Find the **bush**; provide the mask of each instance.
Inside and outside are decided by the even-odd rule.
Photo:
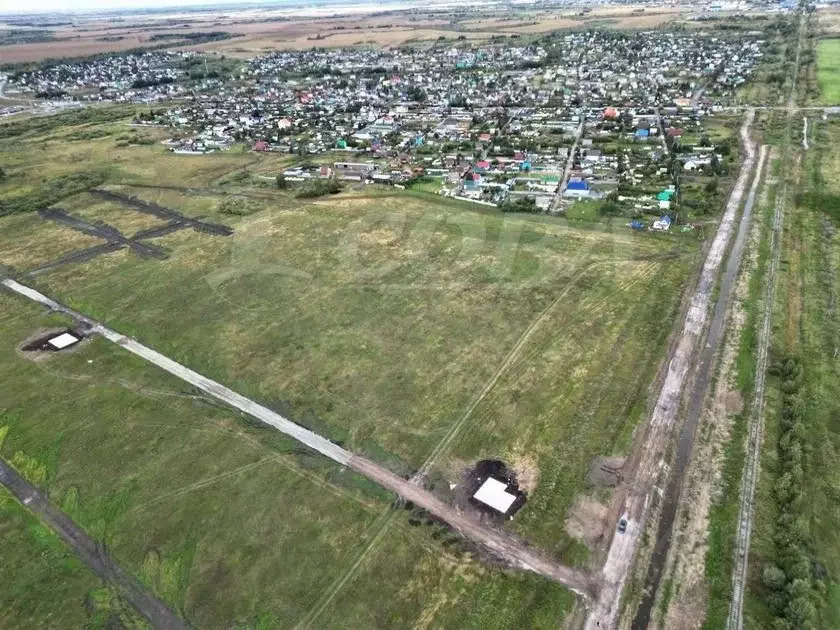
[[[299,198],[314,198],[331,194],[337,194],[344,188],[339,181],[331,179],[315,179],[310,181],[295,195]]]
[[[260,210],[261,208],[259,204],[249,200],[240,198],[228,198],[221,202],[219,206],[219,213],[235,216],[246,216],[254,213]]]
[[[514,212],[537,213],[539,212],[535,200],[529,197],[522,197],[514,201],[508,200],[503,203],[500,207],[503,212]]]
[[[803,380],[803,366],[795,358],[788,358],[773,366],[771,372],[781,380],[779,388],[782,393],[782,407],[780,413],[780,423],[783,429],[777,443],[779,465],[772,491],[779,515],[774,525],[773,540],[777,564],[765,566],[761,581],[771,590],[766,599],[776,615],[771,627],[775,629],[806,629],[815,627],[816,605],[821,589],[820,578],[812,568],[817,564],[811,548],[809,525],[802,511],[804,478],[807,472],[807,445],[804,424],[807,410],[799,391]]]

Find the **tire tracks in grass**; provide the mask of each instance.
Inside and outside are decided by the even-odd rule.
[[[357,552],[347,567],[321,594],[309,610],[294,627],[297,630],[308,630],[339,593],[344,586],[353,578],[365,560],[371,553],[386,533],[398,512],[393,505],[382,512],[370,527],[368,533],[371,541]]]
[[[178,424],[161,424],[126,422],[128,426],[169,429],[181,428],[190,430],[215,434],[225,433],[232,437],[237,438],[260,451],[270,450],[267,458],[274,461],[287,470],[311,482],[322,489],[332,493],[337,497],[355,502],[368,509],[374,509],[377,505],[326,480],[314,473],[300,468],[286,456],[272,451],[252,436],[248,435],[238,428],[225,426],[222,422],[210,419],[211,428]],[[215,400],[203,394],[193,394],[153,389],[122,378],[112,378],[97,381],[97,385],[111,383],[125,388],[138,395],[158,401],[169,406],[164,398],[169,397],[193,400],[215,405]],[[51,370],[42,364],[36,363],[40,370],[55,378],[79,382],[94,382],[94,377],[87,375],[74,375]],[[227,410],[226,406],[221,408]]]
[[[533,336],[537,330],[548,318],[551,313],[586,274],[598,267],[609,264],[617,264],[628,260],[611,260],[594,261],[586,265],[572,277],[557,297],[545,307],[524,331],[491,378],[486,383],[461,416],[450,428],[412,478],[413,483],[419,484],[463,430],[477,408],[494,388],[501,378],[514,365],[519,361],[522,350]]]
[[[512,382],[521,377],[531,363],[544,352],[553,340],[552,336],[543,343],[535,345],[525,353],[521,351],[532,340],[538,329],[549,317],[559,304],[582,278],[595,267],[628,263],[643,265],[645,269],[653,266],[656,262],[646,258],[593,261],[572,278],[558,297],[547,306],[525,331],[500,367],[482,391],[478,399],[473,402],[454,428],[450,429],[427,460],[428,465],[423,472],[424,477],[457,439],[463,440],[474,434],[477,427],[483,426],[492,415],[503,392],[497,390],[493,393],[503,376]],[[568,323],[572,324],[584,316],[591,319],[593,315],[599,313],[614,296],[614,292],[604,292],[601,296],[590,300],[591,305],[585,307],[583,302],[575,309],[575,317]],[[621,279],[613,288],[624,292],[646,279],[648,273],[642,273],[630,279]],[[422,480],[419,471],[414,480],[417,484]]]
[[[522,349],[542,322],[585,274],[597,265],[622,261],[595,261],[586,265],[571,278],[559,296],[550,303],[525,330],[500,366],[478,395],[470,404],[465,412],[447,432],[415,475],[410,480],[417,485],[422,484],[422,479],[440,455],[456,436],[473,412],[489,393],[505,372],[518,358]],[[368,530],[369,542],[354,557],[345,570],[341,572],[333,582],[322,594],[295,627],[296,630],[308,630],[359,569],[364,561],[372,552],[378,543],[383,538],[399,511],[392,505],[380,514]]]
[[[433,450],[421,469],[413,476],[412,481],[417,484],[422,482],[421,470],[424,476],[453,441],[478,407],[490,394],[503,375],[508,374],[514,367],[527,365],[531,360],[544,350],[543,346],[536,347],[523,356],[522,351],[539,327],[562,300],[586,274],[596,267],[628,262],[654,264],[649,260],[625,259],[615,260],[611,259],[592,262],[582,267],[568,282],[561,292],[535,319],[525,330],[497,370],[478,395],[470,404],[464,413]],[[341,590],[352,578],[383,537],[399,512],[395,506],[390,506],[374,522],[369,529],[370,542],[359,551],[347,567],[322,594],[295,627],[298,630],[305,630],[310,628]],[[648,274],[644,274],[625,284],[630,287],[641,281]],[[488,409],[485,413],[477,416],[471,424],[476,425],[476,421],[486,417],[492,410]],[[596,302],[606,303],[609,298],[605,295]]]

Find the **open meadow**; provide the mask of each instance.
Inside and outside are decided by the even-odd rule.
[[[817,49],[817,65],[818,81],[821,93],[821,101],[828,105],[840,105],[840,38],[820,40]]]
[[[840,184],[840,124],[835,120],[824,121],[814,118],[813,141],[799,168],[788,173],[789,195],[787,200],[781,262],[773,315],[771,366],[768,375],[766,428],[762,453],[762,473],[759,479],[750,568],[750,594],[744,614],[753,627],[770,626],[774,617],[799,618],[806,615],[821,629],[840,625],[840,539],[836,525],[840,516],[838,457],[840,450],[840,428],[837,423],[840,377],[837,360],[840,336],[836,315],[840,262]]]
[[[502,459],[516,474],[529,499],[507,527],[561,561],[584,566],[590,556],[579,529],[568,526],[576,500],[607,501],[610,492],[586,483],[587,469],[597,457],[626,455],[641,419],[685,289],[694,276],[700,250],[695,236],[638,234],[616,224],[498,212],[420,192],[368,187],[306,201],[257,177],[274,172],[291,158],[236,150],[208,156],[178,156],[155,143],[126,143],[128,133],[159,141],[155,130],[129,129],[117,110],[106,108],[17,121],[0,127],[6,177],[0,184],[0,264],[22,281],[404,476],[425,467],[434,493],[453,502],[463,473],[481,459]],[[551,582],[480,563],[475,553],[440,526],[406,509],[392,518],[392,497],[370,482],[219,405],[98,337],[44,360],[15,350],[34,332],[68,324],[3,292],[0,325],[3,426],[9,427],[0,455],[13,462],[18,453],[46,471],[41,483],[51,498],[166,602],[197,627],[445,627],[554,627],[573,607],[573,595]],[[36,214],[51,206],[93,225],[108,224],[128,238],[166,223],[94,188],[232,227],[231,237],[184,229],[142,241],[165,252],[164,259],[148,259],[127,248],[27,275],[45,263],[101,241]]]
[[[3,570],[0,574],[0,626],[8,628],[31,627],[46,628],[85,627],[95,629],[109,628],[118,623],[124,628],[138,629],[147,627],[126,604],[100,581],[49,528],[42,524],[12,497],[5,488],[0,488],[0,552],[3,558]],[[0,449],[5,432],[4,417],[0,417]]]

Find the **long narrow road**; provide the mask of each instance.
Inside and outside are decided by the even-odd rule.
[[[149,593],[141,583],[119,566],[103,547],[87,535],[83,529],[62,512],[54,508],[42,492],[23,478],[12,467],[0,458],[0,484],[6,488],[29,510],[36,515],[73,549],[83,562],[87,565],[101,578],[116,588],[127,601],[157,629],[166,630],[186,630],[189,626],[162,602]]]
[[[725,272],[722,278],[714,311],[705,342],[701,350],[690,388],[688,410],[682,426],[677,444],[677,453],[663,499],[663,506],[653,552],[648,568],[643,598],[633,622],[633,628],[644,629],[648,626],[665,564],[670,551],[674,525],[682,500],[682,490],[684,474],[691,457],[695,435],[705,404],[706,395],[715,370],[719,347],[724,337],[734,285],[737,281],[747,237],[751,224],[751,217],[763,168],[767,154],[767,147],[762,145],[752,185],[745,203],[736,239],[728,259]]]
[[[571,148],[564,168],[563,175],[549,209],[549,213],[556,213],[559,208],[563,194],[567,188],[574,162],[574,157],[580,144],[584,132],[586,115],[584,107],[579,109],[580,121],[573,144]]]
[[[585,625],[586,630],[597,630],[616,627],[619,616],[623,589],[644,531],[656,484],[665,463],[665,453],[676,423],[689,371],[696,361],[700,339],[709,321],[711,297],[717,280],[722,262],[735,227],[737,214],[756,164],[756,150],[750,136],[751,127],[755,111],[749,110],[740,131],[745,157],[714,239],[706,256],[697,285],[690,299],[689,307],[651,417],[647,425],[643,448],[638,462],[629,473],[634,481],[625,498],[624,511],[628,521],[626,534],[613,536],[601,574],[601,588],[597,599],[589,611]]]
[[[756,372],[752,406],[749,421],[747,447],[745,457],[735,543],[732,582],[732,593],[727,624],[728,630],[738,630],[742,628],[744,592],[748,569],[748,560],[754,508],[754,497],[760,464],[761,445],[763,440],[764,392],[765,380],[769,350],[769,344],[776,276],[780,261],[780,244],[784,204],[784,194],[778,194],[775,206],[773,226],[771,234],[771,260],[764,292],[764,310],[758,340]]]
[[[564,585],[584,598],[590,598],[596,589],[589,575],[556,562],[504,532],[489,527],[473,520],[427,491],[371,461],[351,453],[323,437],[281,416],[275,412],[180,364],[160,353],[99,323],[12,279],[4,279],[1,285],[56,312],[62,312],[87,325],[92,333],[103,337],[223,402],[276,429],[329,458],[352,469],[387,489],[396,493],[449,524],[454,529],[513,567],[533,572]]]
[[[762,321],[757,341],[757,360],[753,399],[749,417],[748,436],[741,486],[738,520],[735,539],[732,575],[732,595],[727,621],[727,630],[741,630],[743,626],[743,613],[744,595],[749,566],[749,554],[754,512],[755,491],[760,468],[760,457],[763,438],[765,395],[765,381],[771,333],[772,317],[776,278],[781,258],[781,239],[787,188],[784,184],[777,192],[771,236],[771,257],[764,289]],[[807,27],[807,19],[800,13],[797,46],[790,92],[786,106],[787,115],[783,148],[785,158],[791,144],[791,132],[794,114],[797,110],[795,102],[802,47]],[[808,118],[803,118],[803,148],[807,150]]]

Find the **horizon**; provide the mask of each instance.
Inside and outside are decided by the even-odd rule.
[[[34,7],[23,0],[0,0],[0,15],[7,16],[41,14],[73,14],[129,12],[135,11],[141,12],[176,9],[194,10],[204,8],[209,9],[237,6],[256,6],[263,7],[275,5],[278,9],[302,5],[307,6],[401,4],[407,0],[367,0],[363,2],[355,2],[351,0],[223,0],[216,2],[209,0],[43,0]]]

